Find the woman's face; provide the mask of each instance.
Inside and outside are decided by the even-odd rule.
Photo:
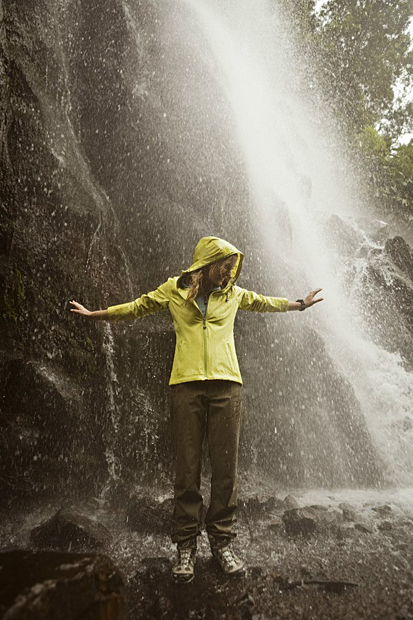
[[[237,256],[233,255],[225,259],[223,259],[212,265],[209,274],[209,278],[211,283],[216,286],[222,286],[223,283],[228,281],[231,276],[231,272],[235,265],[237,260]]]

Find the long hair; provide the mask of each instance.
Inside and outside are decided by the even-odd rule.
[[[189,287],[189,292],[186,303],[188,303],[197,298],[200,289],[205,281],[212,280],[224,275],[228,268],[233,262],[236,255],[231,255],[231,256],[220,259],[211,264],[190,273],[190,280],[188,281]],[[225,286],[228,281],[224,281],[222,286]]]

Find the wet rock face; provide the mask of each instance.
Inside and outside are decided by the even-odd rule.
[[[372,340],[389,351],[401,354],[404,364],[409,371],[413,368],[413,351],[410,345],[413,332],[413,315],[411,310],[413,301],[413,250],[405,240],[399,235],[389,238],[390,232],[386,223],[377,220],[367,223],[363,221],[355,222],[343,220],[333,214],[326,223],[325,230],[332,243],[347,265],[347,282],[349,293],[361,308],[366,319],[365,324],[368,333]],[[362,224],[363,233],[358,226]]]
[[[94,179],[75,131],[76,119],[70,115],[70,90],[59,32],[61,15],[57,4],[52,2],[33,3],[30,7],[11,1],[4,8],[1,57],[5,87],[1,104],[4,120],[1,139],[5,156],[0,192],[5,217],[1,219],[1,236],[5,241],[0,259],[0,273],[4,294],[1,299],[2,374],[1,385],[3,455],[1,466],[6,495],[22,499],[30,496],[74,490],[78,485],[73,470],[82,471],[80,487],[92,489],[99,485],[107,467],[94,420],[100,420],[99,427],[107,421],[106,399],[99,387],[107,378],[103,332],[90,324],[75,322],[68,311],[68,300],[74,297],[91,306],[99,306],[109,290],[116,294],[120,277],[125,274],[125,262],[121,254],[108,201]]]
[[[413,351],[410,345],[413,332],[413,315],[412,311],[413,297],[413,251],[401,236],[397,236],[387,240],[382,251],[374,253],[372,251],[368,257],[368,266],[364,278],[365,288],[378,292],[375,296],[376,301],[373,308],[366,302],[363,306],[366,312],[371,319],[369,323],[372,336],[392,352],[399,352],[409,369],[413,369]]]
[[[8,481],[3,493],[3,499],[13,498],[13,488],[18,488],[21,493],[20,502],[28,501],[33,493],[44,494],[60,494],[67,480],[71,481],[71,490],[85,491],[97,484],[96,472],[106,467],[101,455],[103,451],[102,445],[94,451],[86,450],[86,446],[96,445],[97,426],[92,424],[85,412],[88,403],[78,386],[48,361],[43,362],[27,361],[17,358],[2,361],[0,382],[3,395],[2,406],[3,413],[0,458],[1,479]]]
[[[399,236],[395,237],[387,240],[385,246],[385,252],[391,257],[396,268],[397,268],[407,277],[413,281],[413,251],[403,238]]]
[[[110,559],[105,556],[48,552],[13,551],[0,554],[0,578],[2,595],[0,605],[3,620],[34,620],[38,619],[49,620],[60,618],[67,620],[77,620],[82,617],[91,620],[121,620],[125,618],[125,609],[122,579]]]
[[[342,255],[347,256],[354,254],[363,241],[363,238],[361,232],[357,233],[351,225],[343,220],[338,216],[333,214],[328,220],[325,225],[325,233],[333,240],[334,246]]]

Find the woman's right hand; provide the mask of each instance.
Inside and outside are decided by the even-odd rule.
[[[82,305],[77,302],[73,300],[69,302],[75,308],[71,308],[70,311],[79,314],[79,315],[91,318],[95,320],[109,320],[108,309],[104,310],[90,311]]]
[[[76,313],[83,316],[87,316],[91,317],[93,313],[79,303],[73,300],[68,303],[75,307],[70,309],[71,312]]]

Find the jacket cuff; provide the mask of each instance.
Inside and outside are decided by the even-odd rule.
[[[281,306],[281,312],[286,312],[288,311],[288,307],[289,303],[288,299],[280,298]]]

